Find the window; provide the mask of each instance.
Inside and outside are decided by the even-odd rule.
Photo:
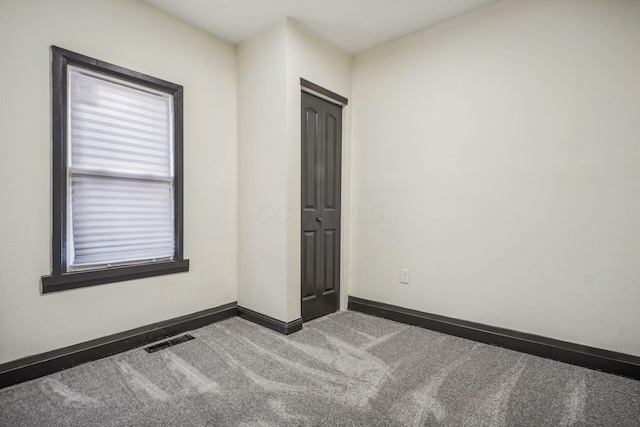
[[[54,46],[52,67],[53,197],[52,275],[42,277],[42,291],[48,292],[164,274],[188,271],[189,261],[183,259],[182,244],[182,87],[178,85],[68,51]]]

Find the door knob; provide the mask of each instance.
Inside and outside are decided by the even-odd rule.
[[[317,217],[316,220],[318,222],[322,222],[322,218],[321,217]]]

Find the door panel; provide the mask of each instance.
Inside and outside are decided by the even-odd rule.
[[[320,183],[316,171],[319,166],[319,158],[318,153],[321,135],[319,105],[317,106],[309,106],[303,110],[303,139],[307,142],[303,146],[303,160],[305,163],[303,166],[302,182],[304,207],[310,209],[317,210],[317,197],[320,187]]]
[[[335,154],[335,148],[337,136],[336,135],[336,127],[335,118],[327,115],[325,124],[326,128],[325,149],[326,179],[325,196],[325,208],[330,208],[335,209],[336,202],[335,195],[335,161],[336,163]]]
[[[336,234],[334,230],[329,230],[324,232],[324,257],[326,261],[324,272],[324,292],[336,289],[335,288],[335,276],[334,278],[335,271],[336,239],[335,240]]]
[[[302,253],[303,253],[302,272],[302,297],[306,298],[314,295],[314,288],[316,272],[316,259],[317,257],[315,248],[317,244],[316,232],[303,232]]]
[[[302,92],[302,194],[303,206],[301,218],[302,228],[302,281],[301,285],[302,297],[302,319],[306,321],[339,310],[340,234],[341,160],[342,107],[307,93]]]

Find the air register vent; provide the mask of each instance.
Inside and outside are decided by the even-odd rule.
[[[165,341],[164,341],[146,348],[145,349],[146,352],[151,353],[186,342],[195,339],[194,337],[188,334],[187,334]]]

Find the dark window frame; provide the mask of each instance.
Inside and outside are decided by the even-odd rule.
[[[52,274],[41,278],[42,293],[46,293],[102,284],[189,271],[189,260],[183,258],[183,97],[183,87],[179,85],[51,45],[52,57],[52,238]],[[174,223],[175,251],[173,260],[111,267],[79,271],[67,271],[66,249],[67,221],[67,125],[68,121],[67,86],[67,65],[80,67],[169,94],[173,96],[174,156]]]

